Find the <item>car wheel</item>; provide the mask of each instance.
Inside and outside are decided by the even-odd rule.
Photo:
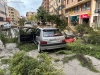
[[[38,43],[38,52],[41,53],[40,43],[39,45]]]

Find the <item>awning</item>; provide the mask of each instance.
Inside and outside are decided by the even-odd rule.
[[[6,21],[9,22],[10,22],[10,18],[6,18]]]
[[[80,15],[81,20],[82,19],[85,18],[89,18],[91,17],[87,14],[84,14]]]
[[[79,19],[79,17],[77,16],[71,16],[70,19],[72,21],[78,21]]]

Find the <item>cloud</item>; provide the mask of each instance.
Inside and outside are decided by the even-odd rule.
[[[26,12],[33,11],[31,12],[36,12],[39,7],[40,5],[41,7],[42,1],[43,0],[8,0],[8,6],[10,6],[14,8],[19,11],[20,15],[25,16],[26,14]]]

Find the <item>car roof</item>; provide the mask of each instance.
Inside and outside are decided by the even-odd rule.
[[[52,27],[42,26],[38,26],[37,28],[41,30],[48,30],[57,29],[59,28],[54,27],[50,26]]]
[[[57,28],[49,27],[51,28],[44,27],[46,28],[38,28],[41,30],[48,30],[59,29]]]

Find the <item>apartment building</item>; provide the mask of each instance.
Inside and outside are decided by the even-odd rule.
[[[7,17],[8,17],[7,5],[7,1],[5,0],[0,0],[0,25],[4,24],[5,22],[6,24],[6,18],[8,21]]]
[[[20,16],[19,12],[15,9],[12,7],[8,6],[8,11],[10,19],[11,24],[14,25],[18,24],[18,23]]]
[[[49,12],[49,0],[43,0],[42,3],[42,5],[47,12]]]
[[[100,22],[96,20],[99,18],[97,18],[98,14],[98,13],[95,12],[95,11],[97,7],[98,2],[96,1],[99,1],[100,3],[100,0],[95,1],[97,0],[65,0],[65,5],[64,12],[63,12],[66,18],[66,21],[70,24],[68,25],[72,25],[76,26],[74,25],[85,23],[91,27],[93,27],[93,26],[95,22],[95,26],[97,22]]]
[[[27,20],[32,16],[36,16],[36,12],[26,12],[26,16]]]
[[[65,0],[49,0],[49,13],[52,14],[56,14],[60,16],[63,15],[63,10],[62,10],[65,6],[64,7],[65,3]]]
[[[100,0],[95,0],[95,2],[92,2],[96,5],[92,11],[92,14],[93,14],[91,18],[92,20],[93,18],[93,21],[96,26],[96,27],[100,27]],[[93,13],[94,10],[96,12]]]

